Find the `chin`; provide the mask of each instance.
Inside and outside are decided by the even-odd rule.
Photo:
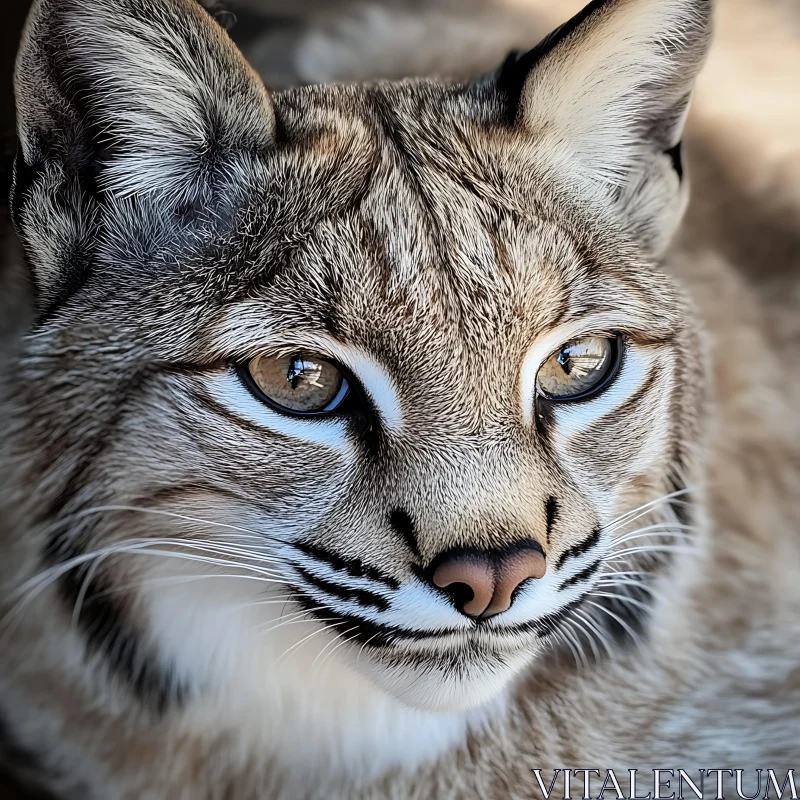
[[[361,656],[357,668],[384,692],[406,705],[419,710],[444,712],[465,711],[485,705],[499,697],[518,673],[536,657],[531,650],[508,652],[483,652],[479,655],[469,650],[434,653],[427,652],[377,653]]]

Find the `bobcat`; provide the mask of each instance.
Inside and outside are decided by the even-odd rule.
[[[693,85],[710,44],[710,0],[596,0],[536,46],[473,81],[414,79],[267,91],[218,23],[193,0],[35,0],[19,50],[16,78],[19,140],[10,208],[34,289],[30,324],[3,357],[0,515],[0,742],[17,777],[64,799],[538,798],[561,769],[671,769],[790,770],[799,766],[800,655],[797,419],[793,349],[768,329],[769,309],[734,260],[690,224],[679,228],[689,198],[681,143]],[[25,286],[7,289],[8,307],[24,307]]]

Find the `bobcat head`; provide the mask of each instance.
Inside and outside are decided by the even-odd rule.
[[[652,583],[674,581],[681,564],[669,555],[676,538],[691,542],[696,509],[688,493],[700,478],[706,376],[697,322],[683,293],[659,266],[687,199],[679,146],[692,87],[709,39],[709,0],[598,0],[527,54],[511,56],[497,72],[467,84],[420,80],[359,86],[319,86],[269,94],[214,19],[191,0],[36,0],[24,36],[16,72],[20,143],[12,210],[35,286],[36,318],[8,384],[5,513],[19,559],[14,580],[53,603],[106,683],[163,709],[230,687],[244,674],[269,684],[286,664],[301,684],[315,681],[311,664],[338,663],[406,704],[426,709],[461,709],[493,698],[526,664],[591,640],[597,659],[646,633]]]

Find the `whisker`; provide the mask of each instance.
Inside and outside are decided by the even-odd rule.
[[[609,562],[605,562],[610,569],[600,574],[600,577],[611,576],[622,576],[645,575],[649,576],[653,574],[646,570],[616,570],[616,564]]]
[[[338,633],[334,641],[341,639],[325,657],[319,665],[318,670],[322,669],[327,661],[329,661],[337,650],[348,643],[347,635],[358,629],[358,625],[357,625],[342,632]],[[313,668],[313,662],[312,664],[312,670]]]
[[[588,596],[603,597],[616,599],[620,601],[625,602],[649,612],[651,610],[648,605],[636,599],[626,595],[622,595],[613,593],[593,591],[588,592]]]
[[[47,588],[66,573],[78,567],[102,557],[119,554],[157,556],[168,558],[174,558],[230,568],[232,567],[257,574],[263,583],[272,583],[285,586],[285,581],[274,578],[275,572],[243,563],[203,556],[196,553],[183,553],[170,550],[156,550],[152,548],[164,545],[162,540],[129,540],[76,557],[53,567],[26,581],[11,594],[19,599],[0,621],[0,625],[8,623],[6,634],[10,629],[10,624],[18,613]],[[194,549],[203,549],[199,543]],[[169,544],[174,544],[174,540],[169,540]],[[181,546],[188,546],[183,541]]]
[[[381,631],[379,631],[364,642],[362,644],[359,650],[356,660],[356,666],[358,663],[360,658],[363,651],[369,644],[373,640],[380,635]]]
[[[607,638],[600,627],[593,620],[590,615],[586,614],[580,609],[576,607],[573,611],[573,613],[581,617],[585,622],[594,631],[598,641],[606,651],[609,658],[614,658],[614,652]]]
[[[78,629],[79,620],[81,611],[86,593],[100,564],[105,557],[101,556],[90,563],[83,580],[73,608],[71,623],[74,629]]]
[[[554,639],[556,643],[562,643],[567,645],[573,656],[576,669],[580,669],[580,660],[577,651],[574,646],[565,635],[565,630],[563,627],[558,630]]]
[[[284,542],[275,536],[228,523],[224,523],[169,511],[162,509],[152,509],[136,506],[111,504],[92,507],[78,511],[73,514],[63,518],[58,522],[62,523],[71,519],[78,519],[95,514],[116,511],[127,511],[166,517],[234,531],[245,534],[250,538],[261,540],[270,539],[283,544]]]
[[[612,531],[621,526],[629,523],[645,515],[661,504],[672,502],[687,502],[685,501],[678,501],[677,498],[690,494],[701,491],[703,487],[699,486],[694,488],[687,487],[661,496],[621,515],[608,523],[605,530]]]
[[[287,621],[303,616],[308,613],[305,609],[298,609],[287,615],[281,614],[277,621],[273,619],[262,623],[256,628],[260,634],[266,634],[278,628]],[[317,610],[322,607],[317,607],[313,610]]]
[[[586,601],[586,602],[611,617],[626,631],[637,646],[637,647],[641,647],[641,639],[625,621],[617,615],[602,605],[589,600]]]
[[[58,577],[73,569],[93,560],[100,556],[133,553],[141,549],[157,546],[180,546],[194,549],[214,551],[209,544],[188,540],[169,538],[143,538],[139,537],[121,541],[58,563],[52,567],[37,574],[20,585],[12,594],[22,594],[40,581],[45,580],[53,574]],[[237,564],[260,574],[273,575],[276,571],[265,568],[256,569],[248,565]],[[262,560],[260,556],[252,559]]]
[[[335,627],[346,624],[346,620],[335,622],[336,618],[329,618],[330,621],[334,621],[334,624],[328,626],[322,625],[292,645],[284,651],[278,659],[278,664],[291,653],[307,641],[317,635],[325,632],[328,627]],[[317,618],[311,618],[312,622]],[[327,620],[317,620],[322,622]]]
[[[643,546],[624,549],[620,551],[612,551],[614,557],[607,560],[614,561],[619,560],[626,556],[639,553],[675,553],[692,554],[697,551],[693,548],[670,545],[665,545],[661,546]]]
[[[566,623],[563,629],[565,635],[569,637],[571,641],[575,644],[581,662],[577,665],[579,669],[588,669],[588,662],[582,647],[577,637],[573,636],[574,630],[572,627],[573,620],[569,619],[563,621]]]
[[[654,538],[659,536],[664,537],[668,535],[675,539],[681,538],[687,540],[691,540],[695,537],[685,531],[675,530],[672,526],[660,525],[658,526],[653,526],[635,531],[613,540],[613,545],[618,545],[640,538]]]
[[[294,612],[284,617],[282,613],[277,623],[269,627],[259,626],[259,631],[260,635],[265,636],[283,626],[294,622],[309,621],[309,622],[335,620],[335,617],[331,618],[320,619],[309,614],[314,611],[320,611],[331,610],[323,605],[309,607]]]
[[[591,633],[591,630],[587,629],[578,619],[573,617],[573,621],[580,631],[585,635],[587,639],[594,658],[596,662],[600,660],[600,654],[595,644],[594,639]]]
[[[602,577],[597,581],[597,585],[611,588],[618,586],[629,586],[646,591],[654,597],[662,597],[661,593],[657,592],[654,588],[645,581],[621,580],[607,580]]]

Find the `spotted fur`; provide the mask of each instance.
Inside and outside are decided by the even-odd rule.
[[[709,43],[712,5],[706,0],[608,0],[594,3],[536,47],[473,81],[422,79],[267,91],[220,26],[192,0],[36,0],[21,44],[16,77],[20,141],[11,206],[33,285],[32,319],[3,375],[0,700],[6,751],[26,755],[25,771],[63,798],[397,798],[537,796],[533,767],[761,766],[793,767],[800,686],[795,666],[797,541],[792,532],[797,489],[791,415],[751,296],[722,258],[674,240],[689,194],[680,149],[691,91]],[[348,411],[313,420],[286,417],[260,401],[240,379],[241,365],[255,355],[313,351],[343,365],[359,387]],[[430,579],[437,557],[448,551],[498,551],[523,540],[542,547],[546,576],[520,585],[510,609],[480,624],[463,616]],[[559,346],[586,333],[619,334],[624,348],[618,375],[599,396],[571,404],[548,403],[536,395],[537,368]],[[740,710],[735,731],[725,713],[731,703]]]

